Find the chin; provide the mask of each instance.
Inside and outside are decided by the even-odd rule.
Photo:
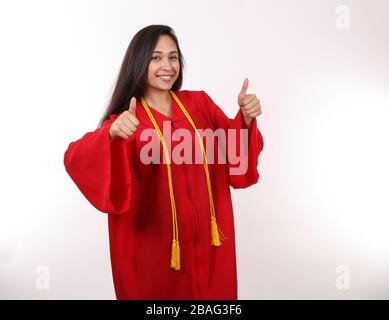
[[[158,89],[163,90],[172,90],[170,89],[174,86],[171,84],[167,84],[165,85],[161,85],[157,86]]]

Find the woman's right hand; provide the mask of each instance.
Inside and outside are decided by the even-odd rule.
[[[132,96],[130,103],[129,109],[125,111],[112,123],[109,132],[109,134],[112,141],[115,137],[119,137],[123,139],[126,139],[133,134],[136,130],[138,125],[139,125],[139,121],[136,117],[135,113],[136,107],[136,98]]]

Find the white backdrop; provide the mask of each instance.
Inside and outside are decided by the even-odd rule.
[[[134,33],[150,24],[168,24],[176,31],[187,65],[182,89],[205,90],[230,118],[237,112],[237,97],[245,76],[250,80],[249,92],[261,98],[263,113],[257,120],[265,143],[259,162],[260,183],[248,189],[232,191],[236,225],[239,299],[334,299],[389,298],[389,237],[388,172],[389,64],[389,2],[385,0],[327,0],[151,1],[61,1],[0,1],[0,27],[1,51],[0,68],[1,142],[0,299],[114,299],[108,244],[107,216],[92,207],[65,173],[63,155],[69,143],[94,130],[110,96],[125,51]]]

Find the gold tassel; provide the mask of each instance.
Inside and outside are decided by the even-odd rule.
[[[210,243],[214,246],[220,246],[221,244],[219,237],[218,228],[216,221],[216,219],[213,215],[211,218],[211,229],[212,243]]]
[[[180,270],[180,249],[179,242],[180,241],[176,240],[176,270]]]
[[[180,270],[180,249],[178,240],[174,239],[173,240],[172,245],[171,260],[171,264],[170,266],[175,270]]]

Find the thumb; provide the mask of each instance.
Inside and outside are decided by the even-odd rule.
[[[240,94],[241,97],[244,97],[246,94],[248,87],[249,83],[248,78],[244,78],[246,79],[244,80]]]
[[[136,104],[137,102],[135,97],[132,97],[130,101],[130,105],[128,111],[131,113],[135,116],[136,110]]]

